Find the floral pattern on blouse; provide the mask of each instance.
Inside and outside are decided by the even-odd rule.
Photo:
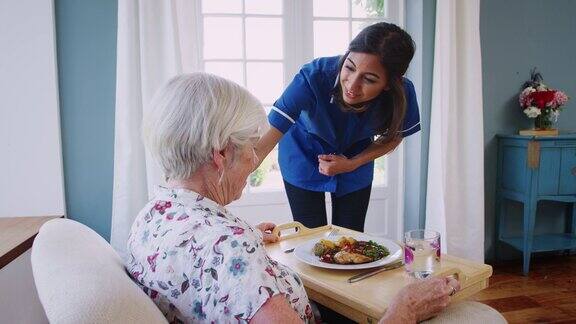
[[[239,218],[233,216],[222,206],[194,192],[182,189],[169,189],[160,187],[156,195],[142,210],[134,221],[128,241],[129,258],[126,267],[130,275],[156,304],[171,323],[239,323],[248,322],[269,298],[282,293],[304,322],[313,322],[312,310],[300,278],[287,267],[271,259],[264,248],[261,232]]]

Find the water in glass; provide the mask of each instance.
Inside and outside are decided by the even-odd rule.
[[[414,230],[406,232],[404,240],[404,250],[405,268],[408,274],[419,279],[423,279],[433,274],[434,272],[439,270],[440,264],[440,235],[438,232],[426,230]]]

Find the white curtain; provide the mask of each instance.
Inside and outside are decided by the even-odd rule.
[[[437,0],[436,23],[429,153],[426,214],[426,228],[439,231],[442,237],[442,248],[445,253],[478,261],[484,261],[484,221],[483,114],[481,57],[479,22],[480,0]]]
[[[199,69],[199,54],[201,38],[196,18],[198,1],[178,0],[120,0],[118,4],[117,67],[115,128],[114,177],[111,244],[121,255],[125,256],[127,237],[134,218],[147,201],[155,186],[162,183],[162,176],[158,167],[145,152],[141,138],[141,122],[143,114],[148,108],[151,99],[157,89],[172,76],[185,72],[193,72]]]

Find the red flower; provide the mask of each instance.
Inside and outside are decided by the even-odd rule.
[[[547,104],[552,103],[555,97],[555,91],[553,90],[549,90],[547,91],[540,91],[532,92],[529,96],[530,99],[532,99],[532,103],[536,106],[541,109],[547,108]]]
[[[275,277],[276,277],[276,276],[273,270],[270,266],[267,266],[265,270],[270,276]]]
[[[154,254],[147,257],[147,260],[150,266],[151,271],[154,272],[155,272],[156,266],[156,259],[159,254],[160,253],[154,253]]]
[[[171,207],[172,205],[170,201],[157,201],[155,204],[154,209],[158,211],[162,215],[164,214],[166,209]]]
[[[233,235],[240,235],[244,233],[244,229],[240,227],[236,226],[227,226],[233,231]]]
[[[311,306],[308,304],[307,303],[305,310],[305,315],[307,319],[312,319],[313,315],[313,312]]]

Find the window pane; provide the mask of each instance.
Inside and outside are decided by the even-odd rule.
[[[247,62],[247,88],[264,104],[272,104],[281,95],[283,84],[283,68],[282,63],[256,62]]]
[[[278,163],[278,151],[276,147],[265,159],[262,163],[249,177],[250,192],[262,192],[283,190],[283,180]]]
[[[282,14],[282,0],[245,0],[245,12],[248,14],[273,14],[277,15]]]
[[[348,22],[344,21],[314,21],[314,57],[329,56],[337,55],[345,53],[349,42]]]
[[[248,59],[282,59],[283,55],[282,26],[282,18],[246,18],[246,54]]]
[[[241,85],[244,85],[243,66],[242,62],[205,62],[205,72],[212,73],[228,79],[233,81]]]
[[[241,0],[202,0],[202,13],[242,13],[242,4]]]
[[[313,15],[316,17],[348,17],[348,0],[313,0]]]
[[[204,59],[242,59],[242,22],[241,18],[225,17],[206,17],[204,20]]]
[[[353,38],[364,28],[377,22],[378,21],[374,21],[368,20],[370,21],[353,21],[352,24],[352,38]]]
[[[386,156],[383,156],[375,160],[374,175],[372,186],[387,186],[387,171],[386,173],[388,161]]]
[[[352,0],[352,17],[357,18],[363,18],[386,17],[386,9],[387,5],[386,0]]]

